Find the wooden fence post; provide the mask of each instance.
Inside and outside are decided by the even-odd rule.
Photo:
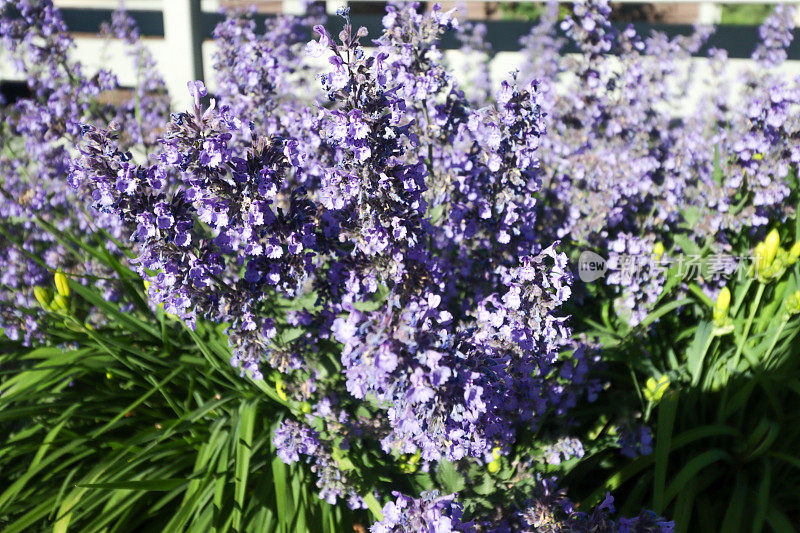
[[[159,59],[165,67],[164,75],[166,83],[172,97],[179,109],[188,105],[190,101],[189,95],[186,85],[189,81],[204,79],[202,44],[203,40],[201,22],[201,9],[200,0],[163,0],[164,33],[169,57]]]

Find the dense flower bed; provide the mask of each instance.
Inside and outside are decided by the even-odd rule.
[[[215,30],[215,95],[200,81],[188,81],[191,109],[171,111],[169,95],[130,17],[119,11],[102,33],[127,45],[140,78],[121,103],[107,97],[120,86],[111,71],[89,72],[69,55],[73,43],[50,1],[0,2],[1,56],[26,77],[31,96],[0,106],[0,233],[0,320],[10,356],[0,362],[0,412],[15,413],[46,396],[19,394],[31,361],[90,349],[110,355],[129,385],[120,384],[119,397],[142,381],[156,387],[134,403],[124,399],[116,415],[64,419],[60,427],[97,436],[130,418],[135,433],[137,412],[182,404],[187,411],[150,446],[185,440],[197,460],[168,476],[148,470],[85,474],[81,466],[50,481],[66,488],[83,478],[66,518],[92,530],[100,505],[113,506],[115,490],[176,491],[139,525],[179,528],[228,523],[225,502],[234,497],[233,528],[340,528],[372,522],[370,531],[671,531],[723,525],[781,528],[799,515],[800,486],[780,469],[797,469],[794,378],[800,297],[797,163],[800,159],[800,85],[779,71],[792,37],[794,9],[781,4],[761,27],[761,42],[746,72],[730,72],[724,50],[708,51],[713,78],[690,85],[696,55],[714,29],[672,38],[615,29],[605,0],[578,2],[562,21],[553,3],[521,44],[522,65],[495,87],[490,80],[484,30],[437,6],[425,13],[409,2],[389,6],[380,36],[352,26],[345,10],[343,31],[333,36],[323,11],[271,18],[261,30],[248,13],[232,13]],[[11,468],[4,480],[19,487],[0,496],[0,524],[59,523],[63,516],[39,516],[16,496],[33,476]],[[475,66],[466,80],[454,75],[438,43],[445,32],[455,32]],[[244,403],[232,416],[231,451],[208,451],[223,430],[210,415],[235,396]],[[67,372],[57,390],[95,386],[86,375]],[[229,493],[199,480],[216,479],[231,467],[237,471]],[[208,435],[190,438],[169,434],[190,418]],[[40,422],[11,421],[5,446]],[[296,472],[293,490],[284,486],[275,457]],[[308,485],[322,501],[318,512],[297,495]],[[583,52],[563,56],[559,27]],[[178,385],[171,364],[197,364]],[[270,469],[269,487],[253,482],[262,470]],[[62,505],[62,489],[42,506]],[[178,403],[155,382],[177,389]],[[706,93],[688,100],[687,86]],[[603,262],[599,276],[586,257]]]

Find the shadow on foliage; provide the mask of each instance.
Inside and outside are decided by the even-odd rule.
[[[771,366],[760,364],[745,374],[731,376],[724,387],[714,390],[674,382],[654,408],[649,423],[653,429],[654,443],[652,453],[627,460],[607,447],[593,455],[588,455],[570,474],[566,482],[576,493],[586,494],[584,505],[600,500],[607,490],[612,491],[623,515],[635,514],[641,508],[651,509],[674,520],[677,532],[702,531],[795,531],[800,521],[800,375],[800,344],[789,337],[778,363]],[[607,369],[610,384],[595,413],[609,412],[609,405],[615,405],[619,416],[626,417],[625,397],[629,397],[630,381],[628,364],[612,364]],[[624,359],[649,356],[642,343],[631,342],[611,350]],[[600,430],[598,440],[608,436],[612,426],[610,421]],[[668,335],[668,331],[660,332],[650,331],[647,335]],[[598,472],[606,476],[605,484],[598,478]]]

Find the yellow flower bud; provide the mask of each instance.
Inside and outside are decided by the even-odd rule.
[[[670,381],[666,375],[662,375],[658,380],[651,376],[646,382],[644,392],[645,399],[651,402],[656,402],[660,401],[664,394],[669,389]]]
[[[406,462],[400,465],[400,470],[404,473],[408,474],[412,474],[416,472],[418,469],[417,465]]]
[[[281,381],[279,377],[275,384],[275,388],[276,392],[280,399],[284,401],[288,401],[288,398],[286,394],[284,389],[282,379]]]
[[[308,402],[303,402],[301,405],[301,410],[304,414],[308,414],[312,411],[312,407],[310,403]]]
[[[403,456],[400,466],[401,471],[405,473],[415,473],[418,469],[418,464],[421,458],[421,454],[419,450],[415,454],[410,456],[406,455]]]
[[[762,153],[754,153],[752,157],[752,159],[758,161],[758,160],[762,160],[764,156]]]
[[[786,298],[785,307],[787,314],[791,316],[800,313],[800,289]]]
[[[665,251],[665,248],[662,242],[656,242],[653,247],[653,254],[655,257],[656,261],[660,260],[663,255]]]
[[[731,297],[730,291],[727,287],[723,287],[718,296],[716,302],[713,312],[713,320],[719,327],[724,322],[730,305]]]
[[[723,313],[727,311],[730,305],[731,297],[730,291],[727,287],[723,287],[720,292],[717,298],[716,303],[716,308]]]
[[[37,285],[34,289],[34,295],[37,300],[42,307],[46,310],[50,310],[50,306],[53,297],[52,292],[48,289]]]
[[[63,311],[68,311],[68,299],[59,293],[55,295],[53,299],[51,304],[52,308]]]
[[[500,460],[502,456],[501,453],[501,448],[496,447],[492,450],[492,454],[493,460],[487,464],[487,468],[490,473],[495,473],[499,470],[500,464]]]
[[[764,242],[764,256],[767,266],[771,265],[777,254],[780,243],[780,238],[777,229],[773,229],[767,236]]]
[[[788,253],[790,260],[792,264],[800,259],[800,240],[791,247]]]
[[[67,299],[70,295],[70,290],[68,280],[67,278],[61,270],[59,270],[55,273],[54,278],[55,286],[58,294]]]
[[[768,265],[767,265],[765,257],[765,246],[764,242],[761,242],[756,245],[754,252],[756,270],[755,274],[761,275]]]

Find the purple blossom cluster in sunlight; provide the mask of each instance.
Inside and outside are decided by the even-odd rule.
[[[254,12],[230,12],[214,31],[213,81],[187,80],[190,109],[171,109],[168,93],[131,17],[119,10],[102,31],[106,38],[123,41],[138,74],[136,86],[125,90],[110,71],[91,72],[70,57],[74,42],[50,1],[0,2],[0,56],[26,78],[30,96],[0,105],[0,214],[0,325],[9,339],[35,345],[43,327],[34,288],[48,283],[59,268],[80,284],[97,286],[107,301],[120,300],[120,276],[72,240],[52,236],[79,234],[141,277],[147,301],[122,303],[158,310],[190,330],[209,323],[224,331],[235,372],[273,393],[292,414],[276,420],[270,443],[282,462],[312,471],[320,499],[383,515],[371,527],[373,533],[432,531],[672,531],[673,523],[647,510],[633,518],[616,518],[611,494],[593,509],[572,504],[557,475],[594,452],[600,441],[579,439],[574,406],[593,403],[606,387],[597,342],[574,332],[570,317],[592,292],[573,277],[572,252],[591,249],[607,258],[611,272],[591,290],[610,295],[610,306],[628,327],[645,330],[667,282],[658,260],[702,246],[726,254],[734,234],[763,235],[769,224],[794,214],[792,187],[800,157],[800,84],[774,69],[785,60],[795,10],[781,4],[762,26],[752,70],[735,80],[723,51],[710,50],[708,62],[715,76],[697,102],[688,102],[685,88],[693,75],[692,56],[700,53],[713,30],[699,27],[689,36],[639,35],[632,26],[618,30],[606,0],[578,1],[563,21],[553,1],[521,44],[524,65],[493,81],[485,26],[459,20],[457,11],[405,2],[389,4],[377,35],[352,24],[348,10],[341,11],[340,32],[317,5],[301,16],[275,16],[259,27]],[[637,413],[611,413],[598,430],[616,459],[652,454],[654,434]],[[421,475],[378,496],[365,469],[386,467]],[[451,31],[477,66],[466,79],[457,75],[440,42]],[[502,503],[487,511],[481,496],[503,493]],[[623,263],[633,255],[653,259],[629,271]],[[453,490],[443,492],[422,483],[422,474]],[[702,280],[700,289],[713,296],[718,280]],[[462,475],[489,481],[464,487]],[[581,53],[560,54],[569,39]]]

